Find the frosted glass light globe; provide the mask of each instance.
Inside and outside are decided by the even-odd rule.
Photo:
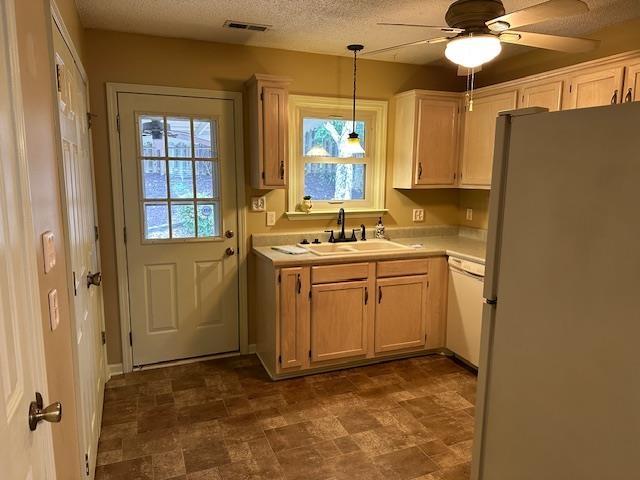
[[[467,68],[475,68],[495,58],[501,51],[501,44],[499,38],[493,35],[470,35],[452,39],[447,45],[445,52],[445,56],[454,63]]]

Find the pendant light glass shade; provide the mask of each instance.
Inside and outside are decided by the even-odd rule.
[[[455,38],[448,42],[445,52],[445,56],[454,63],[467,68],[475,68],[495,58],[501,51],[501,43],[498,37],[491,35],[471,35]]]
[[[356,132],[352,132],[342,148],[342,151],[346,153],[352,155],[359,154],[363,154],[366,152],[361,145],[358,134]]]

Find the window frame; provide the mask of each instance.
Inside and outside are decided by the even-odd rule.
[[[219,183],[217,195],[210,198],[197,198],[195,167],[197,161],[205,161],[217,166],[218,181],[221,177],[222,164],[219,125],[220,119],[218,115],[188,115],[163,112],[135,111],[134,118],[136,133],[136,155],[138,178],[138,198],[140,221],[140,234],[141,244],[197,243],[202,242],[221,242],[225,240],[223,235],[222,202],[221,186]],[[169,156],[168,138],[166,131],[168,118],[190,119],[191,128],[191,145],[192,151],[190,157],[175,157]],[[164,156],[145,156],[141,139],[140,118],[145,116],[156,117],[163,117],[164,123]],[[144,175],[142,164],[143,160],[157,160],[165,163],[166,175],[166,198],[146,198],[144,190]],[[193,188],[193,198],[171,198],[169,161],[187,161],[191,163]],[[147,227],[145,205],[166,205],[170,238],[146,238],[145,232]],[[173,204],[180,205],[194,205],[194,221],[195,237],[172,237],[172,214],[171,210]],[[195,157],[194,132],[193,123],[199,120],[208,120],[212,122],[212,140],[215,139],[216,153],[210,157]],[[197,236],[198,230],[197,211],[200,204],[211,204],[220,216],[217,236],[201,237]]]
[[[357,99],[356,110],[356,121],[365,121],[365,158],[304,157],[303,147],[302,128],[303,118],[333,118],[350,121],[352,117],[352,99],[344,98],[289,95],[289,102],[289,171],[290,184],[288,190],[287,216],[291,219],[334,215],[338,208],[344,208],[346,212],[368,214],[385,212],[387,112],[388,101]],[[366,165],[365,182],[365,200],[328,201],[312,200],[314,205],[310,213],[301,212],[298,208],[304,194],[304,163],[350,163]]]

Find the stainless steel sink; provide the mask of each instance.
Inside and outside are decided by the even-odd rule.
[[[339,255],[344,255],[365,254],[374,252],[379,253],[394,252],[407,250],[411,250],[411,247],[387,240],[367,240],[367,241],[343,243],[338,243],[315,245],[304,245],[312,253],[320,256]]]

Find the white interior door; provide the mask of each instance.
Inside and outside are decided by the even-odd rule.
[[[133,365],[139,365],[239,350],[238,311],[237,209],[235,168],[234,113],[232,100],[119,92],[118,97],[126,237],[133,358]]]
[[[35,392],[40,391],[47,402],[42,331],[37,292],[36,263],[34,252],[35,239],[33,238],[26,161],[19,135],[25,128],[17,107],[21,101],[16,68],[17,59],[9,54],[16,51],[14,18],[12,0],[0,0],[0,478],[15,480],[55,479],[50,424],[40,423],[35,431],[30,431],[28,423],[29,403],[35,399]]]
[[[65,206],[67,222],[67,238],[72,273],[75,337],[75,374],[80,415],[78,421],[82,448],[80,462],[82,470],[92,478],[96,460],[105,380],[105,358],[101,336],[102,326],[102,301],[98,286],[89,284],[88,278],[100,271],[97,246],[93,177],[87,114],[86,86],[69,50],[54,23],[53,31],[57,73],[58,103],[61,132],[64,174]]]

